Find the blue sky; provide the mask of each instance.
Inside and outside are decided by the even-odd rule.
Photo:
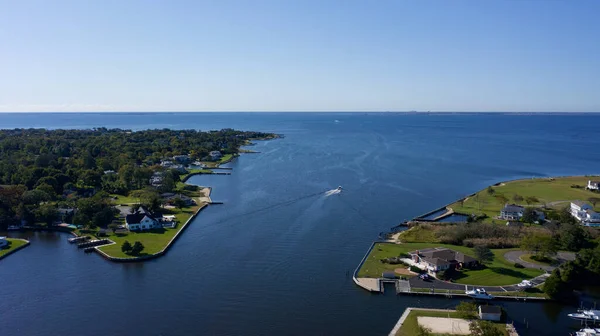
[[[515,111],[576,112],[600,111],[600,0],[438,0],[380,0],[376,1],[330,0],[156,1],[144,0],[60,1],[0,0],[0,111],[409,111]]]

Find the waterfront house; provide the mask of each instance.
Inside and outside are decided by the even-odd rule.
[[[600,188],[600,181],[593,181],[589,180],[586,188],[590,190],[599,190]]]
[[[162,160],[164,161],[161,161],[160,165],[163,167],[168,168],[173,166],[175,164],[171,161],[167,160]]]
[[[500,217],[501,219],[510,220],[519,220],[523,217],[524,208],[520,206],[513,204],[506,204],[504,208],[501,210]]]
[[[176,199],[178,198],[184,201],[185,205],[187,206],[191,206],[196,204],[196,202],[191,198],[190,197],[183,194],[167,193],[163,193],[162,195],[161,193],[161,198],[168,204],[173,205]]]
[[[478,309],[479,313],[479,317],[481,320],[494,321],[500,321],[502,316],[502,311],[501,307],[497,306],[487,305],[481,305]]]
[[[7,241],[6,237],[2,236],[1,238],[0,236],[0,249],[5,247],[8,246],[9,242]]]
[[[436,248],[410,252],[409,253],[413,262],[419,264],[422,268],[427,270],[430,272],[436,272],[445,270],[459,266],[460,267],[471,267],[477,264],[477,260],[460,252],[445,248]]]
[[[177,162],[178,163],[182,164],[186,164],[190,162],[191,160],[190,156],[188,155],[175,155],[174,157],[173,155],[173,160]]]
[[[131,231],[140,231],[161,228],[162,226],[159,219],[157,219],[158,216],[152,213],[143,207],[140,207],[136,212],[132,214],[128,214],[125,219],[126,223],[125,226]]]
[[[117,173],[113,170],[105,170],[104,173],[104,175],[112,175]]]
[[[220,159],[222,156],[221,152],[219,151],[211,151],[209,154],[210,158],[215,161]]]
[[[570,208],[571,214],[574,217],[579,221],[580,221],[582,225],[589,226],[600,226],[600,214],[594,211],[593,208],[590,204],[580,201],[573,201]]]

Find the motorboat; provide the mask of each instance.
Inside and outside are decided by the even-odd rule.
[[[523,280],[521,283],[517,284],[517,288],[518,287],[522,289],[525,289],[533,287],[533,284],[528,280]]]
[[[578,310],[577,313],[571,313],[567,315],[571,318],[578,320],[591,322],[595,323],[600,322],[600,310]]]
[[[600,329],[598,328],[585,328],[580,330],[577,332],[575,332],[575,336],[600,336]]]
[[[337,189],[338,191],[342,191],[342,187],[340,186],[338,186]]]
[[[12,225],[7,227],[7,231],[16,231],[21,229],[21,227],[19,226]]]
[[[478,289],[469,290],[465,290],[465,294],[470,297],[476,299],[489,300],[494,298],[494,297],[486,292],[485,289],[481,288],[476,288]]]

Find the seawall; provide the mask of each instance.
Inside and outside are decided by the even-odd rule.
[[[18,240],[26,242],[25,244],[20,246],[1,256],[0,255],[0,260],[7,257],[12,254],[30,245],[30,241],[25,239],[17,238],[9,238],[12,240]]]

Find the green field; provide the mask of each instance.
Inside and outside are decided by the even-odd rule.
[[[485,214],[489,217],[485,221],[492,222],[494,217],[500,215],[500,210],[504,207],[505,201],[502,197],[505,197],[508,203],[515,203],[525,206],[529,206],[524,200],[516,203],[512,198],[517,194],[524,198],[528,197],[535,197],[539,199],[538,203],[529,205],[538,207],[545,206],[559,208],[568,205],[570,201],[577,200],[587,201],[591,197],[600,198],[600,194],[589,191],[583,188],[571,188],[572,185],[586,186],[588,180],[597,178],[581,176],[577,177],[551,178],[539,178],[507,182],[498,186],[493,186],[494,193],[489,195],[487,188],[478,192],[473,196],[468,197],[462,206],[459,202],[454,203],[448,206],[457,212],[468,214]],[[600,202],[595,207],[596,211],[600,211]]]
[[[19,239],[6,238],[6,240],[10,242],[8,246],[2,249],[0,249],[0,257],[5,255],[18,248],[26,244],[27,244],[27,242]]]
[[[519,269],[514,267],[514,264],[504,259],[503,255],[512,249],[491,249],[495,256],[494,261],[486,267],[482,269],[472,270],[462,270],[457,278],[453,279],[455,283],[473,285],[498,286],[516,284],[520,282],[524,279],[529,279],[542,274],[543,272],[537,269]],[[467,247],[441,244],[423,243],[407,243],[399,244],[377,243],[374,247],[362,266],[358,273],[358,277],[364,277],[377,278],[381,277],[384,271],[391,271],[401,266],[397,265],[384,264],[379,260],[390,257],[396,257],[403,253],[420,249],[435,247],[446,247],[473,256],[472,249]]]
[[[151,232],[130,232],[124,235],[111,234],[108,238],[117,244],[114,244],[100,247],[98,248],[110,256],[120,258],[135,258],[134,256],[128,255],[121,251],[121,246],[124,241],[128,241],[133,245],[135,241],[140,241],[144,246],[145,248],[139,256],[143,256],[156,253],[162,250],[167,244],[177,233],[182,228],[184,223],[201,207],[205,204],[201,204],[196,206],[185,208],[181,210],[177,209],[172,209],[169,213],[164,211],[164,214],[175,214],[178,224],[176,228],[172,229],[168,229],[155,230]]]
[[[114,199],[113,203],[117,205],[124,204],[135,204],[140,202],[139,198],[136,197],[126,196],[115,194],[110,194],[109,196]]]
[[[421,224],[413,227],[408,230],[404,231],[397,237],[400,242],[413,243],[436,243],[440,241],[436,236],[436,231],[432,225],[425,224]]]
[[[412,310],[406,318],[403,323],[400,329],[397,331],[396,336],[419,336],[418,327],[418,317],[421,316],[428,317],[461,318],[457,312],[449,311],[450,312],[434,311],[416,310]],[[501,322],[495,323],[496,327],[506,335],[507,335],[505,324]]]
[[[185,181],[190,175],[199,174],[212,174],[213,172],[212,170],[208,169],[188,169],[188,174],[180,175],[180,179],[181,181]]]

